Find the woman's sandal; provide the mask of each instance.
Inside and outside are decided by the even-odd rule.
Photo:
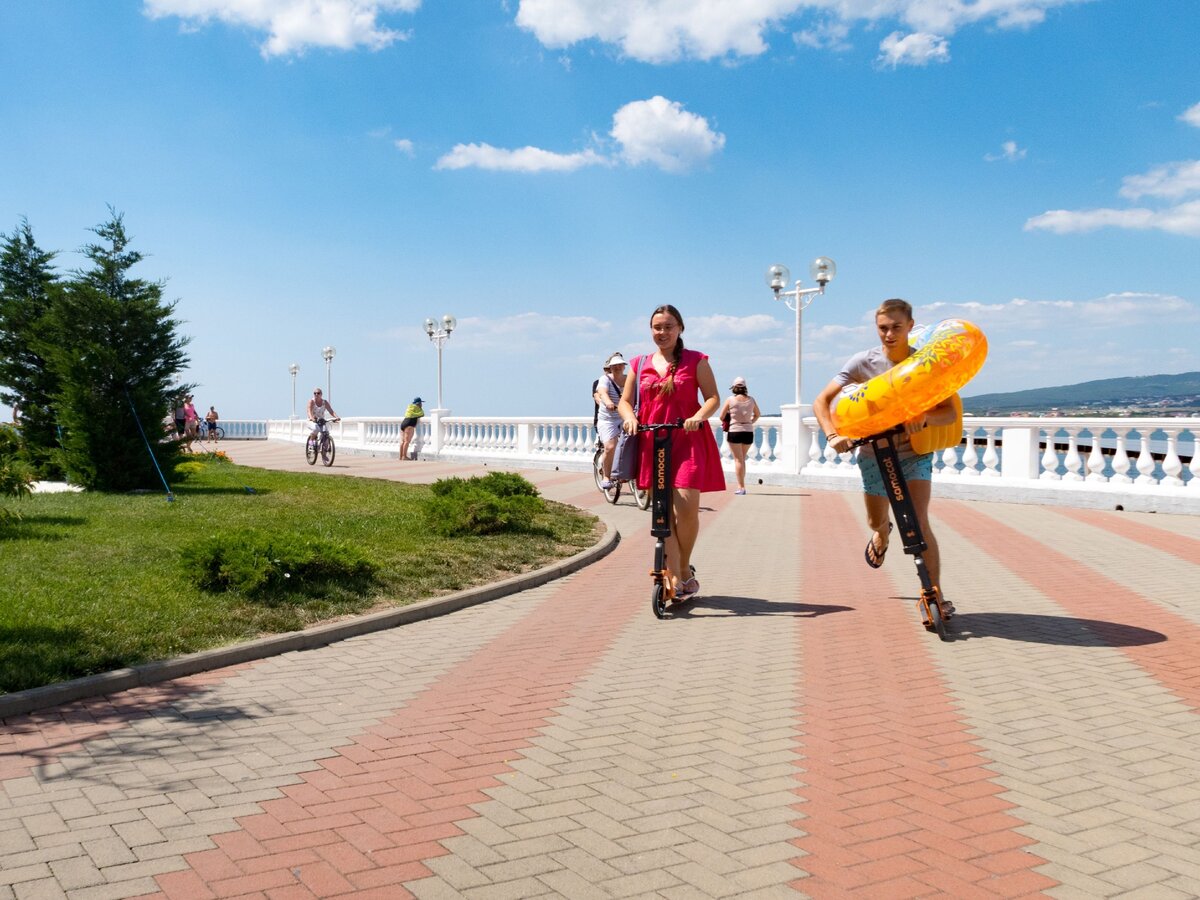
[[[877,550],[875,546],[875,536],[873,532],[866,546],[864,552],[865,561],[872,569],[879,569],[882,565],[888,548],[884,547],[882,551]],[[893,529],[893,524],[889,521],[888,526],[889,535]]]

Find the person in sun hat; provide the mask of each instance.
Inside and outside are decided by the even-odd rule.
[[[606,489],[612,488],[611,474],[613,459],[618,437],[620,433],[622,421],[618,406],[626,378],[626,362],[621,353],[616,352],[607,357],[603,365],[604,375],[595,383],[593,397],[597,407],[595,422],[598,437],[604,447],[604,454],[601,467],[603,477],[602,488]]]
[[[417,395],[407,407],[401,425],[402,438],[399,453],[400,460],[409,460],[409,450],[415,431],[420,419],[424,416],[423,399]]]
[[[726,432],[726,441],[735,464],[735,473],[737,484],[736,495],[746,495],[745,481],[746,459],[747,453],[754,442],[755,423],[760,417],[760,410],[754,398],[749,395],[745,377],[738,376],[732,381],[731,394],[724,402],[719,415]]]

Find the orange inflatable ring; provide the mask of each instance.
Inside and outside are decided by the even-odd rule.
[[[860,385],[848,385],[833,406],[832,415],[838,434],[852,438],[865,438],[888,430],[918,416],[951,397],[974,377],[982,366],[987,354],[987,341],[978,326],[964,320],[950,319],[939,323],[924,336],[916,352],[884,373]],[[955,429],[945,425],[939,431],[954,432],[954,443],[941,446],[954,446],[961,437],[961,422]],[[917,452],[926,452],[939,448],[929,446]],[[925,437],[921,444],[937,443]]]

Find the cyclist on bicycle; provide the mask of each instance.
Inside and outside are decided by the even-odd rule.
[[[593,398],[597,406],[597,414],[595,421],[598,437],[604,448],[602,467],[603,481],[600,488],[606,490],[612,487],[611,473],[614,453],[622,422],[618,407],[626,377],[625,371],[626,361],[620,353],[616,352],[606,359],[603,367],[604,375],[597,381]]]
[[[313,396],[308,400],[307,408],[308,420],[312,423],[311,432],[315,434],[322,430],[319,423],[326,420],[335,421],[340,420],[330,404],[324,399],[322,390],[318,387],[313,392]]]

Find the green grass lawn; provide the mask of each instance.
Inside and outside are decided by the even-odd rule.
[[[175,488],[175,502],[167,503],[163,494],[42,494],[23,501],[4,501],[23,517],[0,530],[0,694],[299,628],[341,616],[401,605],[527,571],[591,545],[600,533],[594,517],[549,501],[535,533],[443,538],[429,534],[420,511],[429,487],[374,480],[264,471],[211,460],[185,464],[197,470]],[[323,583],[300,593],[247,597],[234,592],[201,590],[183,564],[184,549],[214,536],[235,529],[252,529],[297,540],[319,539],[341,542],[359,550],[376,568],[373,578],[350,583]]]

